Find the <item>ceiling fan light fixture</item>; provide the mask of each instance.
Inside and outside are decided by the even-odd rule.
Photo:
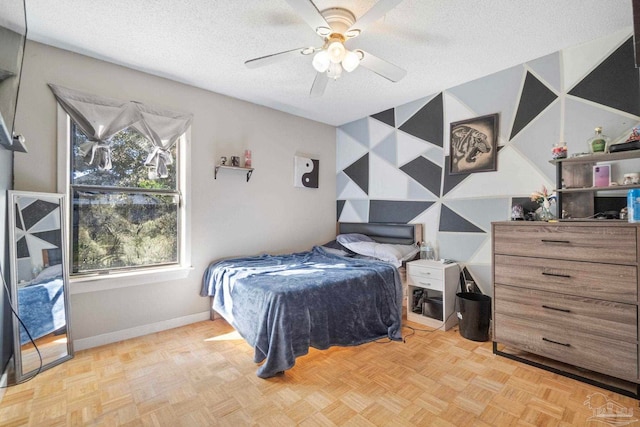
[[[351,72],[357,68],[359,64],[360,60],[360,56],[355,52],[351,51],[347,51],[341,63],[343,69],[348,72]]]
[[[331,63],[327,72],[328,77],[333,79],[336,80],[341,76],[343,68],[340,64],[341,63]]]
[[[327,50],[322,50],[315,54],[313,59],[312,64],[315,70],[319,72],[324,72],[328,70],[331,64],[331,61],[329,53]]]
[[[362,32],[358,29],[353,29],[346,32],[345,32],[344,36],[347,38],[353,38],[358,36]]]
[[[334,41],[329,44],[327,49],[332,63],[337,64],[341,62],[344,58],[346,53],[346,49],[341,41]]]
[[[321,27],[317,27],[316,30],[315,30],[318,35],[322,37],[326,37],[330,35],[333,31],[331,28],[322,26]]]

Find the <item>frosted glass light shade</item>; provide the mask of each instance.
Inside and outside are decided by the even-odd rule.
[[[358,67],[360,61],[360,57],[356,53],[352,51],[348,51],[345,55],[344,59],[342,61],[342,67],[345,71],[350,72],[354,70]]]
[[[342,66],[338,63],[331,63],[331,64],[328,70],[328,76],[329,78],[333,78],[335,80],[339,78],[341,76],[342,72]]]
[[[327,49],[330,57],[330,62],[337,64],[341,62],[344,59],[346,51],[344,46],[340,41],[335,41],[330,43]]]
[[[329,54],[326,50],[322,50],[315,54],[312,63],[314,69],[319,72],[324,72],[328,70],[331,63]]]

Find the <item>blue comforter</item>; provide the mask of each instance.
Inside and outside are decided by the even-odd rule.
[[[296,357],[307,354],[310,346],[321,350],[336,345],[347,346],[356,345],[386,337],[396,341],[401,339],[402,288],[397,269],[386,262],[347,258],[331,254],[315,246],[312,251],[278,256],[266,255],[228,260],[212,263],[204,274],[201,296],[213,296],[213,309],[225,318],[255,350],[254,359],[255,363],[264,362],[257,371],[258,376],[266,379],[294,366]]]

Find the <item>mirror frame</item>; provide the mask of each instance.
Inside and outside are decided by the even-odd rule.
[[[14,358],[16,382],[19,382],[44,370],[52,367],[72,358],[74,354],[71,336],[69,302],[70,293],[69,286],[67,247],[67,231],[66,198],[65,194],[32,192],[9,190],[7,199],[9,223],[9,252],[10,256],[12,303],[16,311],[20,316],[18,291],[19,287],[18,262],[18,254],[16,238],[16,223],[17,203],[22,198],[26,198],[42,200],[59,206],[60,224],[60,241],[64,302],[67,344],[66,342],[67,353],[47,363],[46,359],[34,369],[23,372],[24,365],[21,348],[20,329],[21,324],[14,314],[13,318]]]

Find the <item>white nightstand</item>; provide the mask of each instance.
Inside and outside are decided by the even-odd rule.
[[[439,261],[417,260],[406,263],[407,289],[407,320],[429,326],[433,328],[441,328],[446,331],[459,322],[455,313],[455,299],[459,283],[460,268],[457,263],[445,264]]]

